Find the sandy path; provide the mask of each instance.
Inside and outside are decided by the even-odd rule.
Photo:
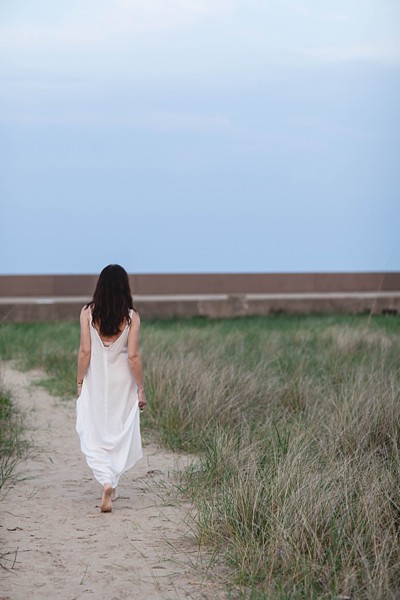
[[[6,366],[3,372],[5,384],[13,390],[14,399],[22,408],[30,411],[29,421],[38,451],[37,456],[26,461],[19,469],[30,478],[13,485],[1,500],[2,514],[0,532],[2,540],[2,552],[18,550],[14,569],[7,571],[0,569],[0,600],[42,600],[51,599],[74,600],[84,598],[115,600],[131,599],[160,600],[224,598],[225,594],[217,584],[201,575],[204,571],[190,527],[185,521],[188,507],[178,501],[170,493],[174,478],[173,470],[177,468],[177,456],[150,444],[144,444],[144,457],[121,481],[120,492],[121,498],[115,503],[112,514],[99,513],[100,487],[93,479],[79,448],[75,427],[75,403],[55,400],[39,387],[28,385],[39,373],[20,373]]]

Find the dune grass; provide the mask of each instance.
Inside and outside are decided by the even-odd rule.
[[[239,586],[238,597],[248,600],[317,598],[392,599],[400,597],[400,431],[400,320],[396,317],[282,316],[211,321],[202,319],[143,323],[142,346],[149,406],[141,422],[168,447],[196,453],[200,459],[183,475],[182,488],[196,506],[196,532],[200,543],[213,546],[231,567],[233,581]],[[79,332],[77,323],[3,325],[0,337],[0,357],[16,359],[22,368],[43,367],[48,375],[44,382],[54,394],[74,396],[75,370]]]
[[[65,397],[72,396],[76,390],[76,366],[79,341],[79,323],[59,322],[61,323],[36,323],[0,324],[0,360],[14,360],[17,367],[23,370],[36,369],[42,369],[45,373],[41,384],[48,388],[51,393],[58,396]]]
[[[28,451],[29,445],[24,435],[24,430],[22,416],[13,403],[11,391],[0,381],[0,490],[4,490],[6,484],[10,484],[15,479],[15,468],[21,459],[25,457]]]

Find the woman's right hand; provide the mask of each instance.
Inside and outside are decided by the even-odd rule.
[[[142,409],[146,406],[147,402],[144,390],[142,389],[138,391],[139,400],[138,404],[140,409]]]

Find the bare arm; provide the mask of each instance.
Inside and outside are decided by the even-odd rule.
[[[133,311],[131,322],[128,338],[128,361],[139,390],[139,407],[143,408],[147,403],[144,391],[143,383],[142,364],[139,348],[139,342],[140,320],[139,314]]]
[[[84,377],[90,362],[91,350],[90,325],[89,318],[91,309],[83,307],[81,311],[80,318],[80,345],[78,354],[77,377],[77,394],[79,397]]]

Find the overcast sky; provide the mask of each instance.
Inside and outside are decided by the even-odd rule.
[[[130,272],[275,272],[400,270],[400,178],[400,0],[83,0],[0,0],[0,156],[1,162],[0,273],[96,273],[108,263],[119,262]]]

